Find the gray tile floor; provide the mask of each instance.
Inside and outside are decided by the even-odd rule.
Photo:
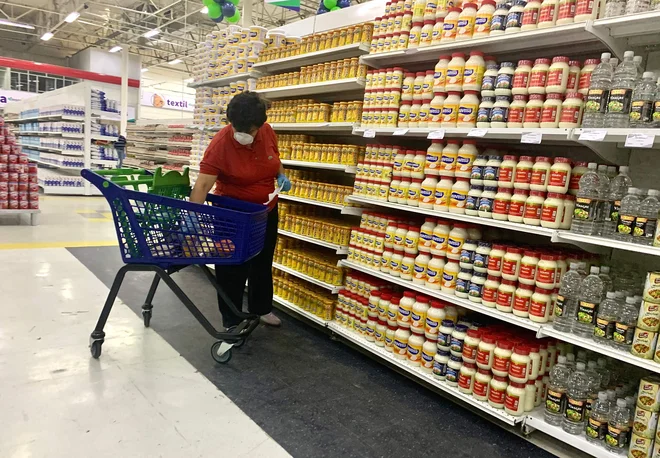
[[[226,366],[217,365],[209,354],[213,340],[163,284],[156,295],[151,325],[158,333],[292,455],[298,457],[456,456],[521,457],[543,458],[551,455],[523,439],[436,394],[338,341],[333,341],[325,332],[280,313],[284,325],[279,329],[259,327],[244,347],[235,351],[232,361]],[[71,248],[71,252],[108,286],[122,264],[117,247]],[[214,292],[201,272],[189,268],[175,275],[175,279],[204,313],[221,325]],[[128,275],[120,293],[121,298],[138,316],[151,280],[151,274],[135,274]],[[100,312],[102,306],[101,302],[90,309]]]

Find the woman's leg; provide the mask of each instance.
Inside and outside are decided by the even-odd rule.
[[[242,310],[243,297],[245,288],[246,281],[248,277],[249,269],[248,263],[240,265],[215,265],[216,279],[218,284],[224,291],[236,307],[240,310]],[[218,294],[218,303],[220,312],[223,318],[223,326],[226,328],[239,324],[241,320],[232,313],[229,307],[222,298]]]
[[[277,241],[278,213],[277,204],[268,214],[267,226],[264,247],[262,251],[254,258],[250,262],[248,281],[248,308],[250,313],[261,315],[265,315],[271,312],[273,307],[272,303],[273,297],[272,267],[274,252]]]

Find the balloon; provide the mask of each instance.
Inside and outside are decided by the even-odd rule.
[[[332,11],[332,7],[333,8],[337,6],[337,0],[323,0],[323,2],[322,2],[325,8]]]
[[[241,18],[240,11],[237,10],[234,16],[228,17],[226,18],[229,23],[237,23],[240,19]]]
[[[212,4],[214,5],[208,6],[208,16],[212,19],[222,16],[222,11],[220,6],[216,3]]]
[[[208,7],[214,4],[215,3],[214,0],[203,0],[203,4]]]
[[[352,6],[350,0],[338,0],[337,4],[340,8],[344,8]]]
[[[330,11],[335,11],[340,10],[342,9],[338,6],[336,6],[332,8],[331,7]]]
[[[239,0],[227,0],[225,1],[230,2],[237,6],[238,6],[239,2]]]
[[[212,21],[216,23],[219,23],[223,21],[224,20],[224,16],[220,15],[222,16],[220,16],[216,18],[211,18]]]
[[[223,16],[227,17],[227,18],[235,16],[236,10],[237,12],[236,7],[233,3],[227,2],[222,7],[222,12]]]
[[[222,5],[226,3],[226,0],[212,0],[217,4]]]

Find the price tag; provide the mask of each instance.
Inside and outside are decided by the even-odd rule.
[[[375,130],[371,129],[365,129],[363,133],[363,137],[366,138],[375,138]]]
[[[445,134],[445,130],[444,129],[440,129],[429,132],[427,139],[443,139]]]
[[[483,137],[487,134],[488,130],[489,129],[469,129],[471,130],[467,133],[467,137]]]
[[[580,133],[578,140],[581,141],[595,141],[602,142],[607,134],[607,130],[595,129],[590,129],[584,130]]]
[[[409,130],[408,128],[399,128],[395,129],[392,135],[395,136],[402,136],[406,134]]]
[[[526,132],[521,135],[521,143],[530,144],[540,144],[542,140],[542,134],[539,132]]]
[[[651,134],[637,133],[629,133],[626,138],[624,147],[639,148],[652,148],[654,143],[655,135]]]

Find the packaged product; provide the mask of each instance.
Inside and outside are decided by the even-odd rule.
[[[649,438],[642,437],[634,433],[631,435],[628,456],[628,457],[637,458],[647,458],[651,457],[651,453],[653,448],[653,439]]]
[[[647,273],[645,284],[643,292],[643,297],[645,301],[647,301],[660,304],[660,271],[652,271]]]
[[[636,406],[633,418],[633,433],[641,437],[652,439],[654,436],[657,428],[658,412],[655,412]]]
[[[648,331],[657,332],[660,330],[660,304],[648,301],[643,301],[640,309],[637,323],[637,327]]]

